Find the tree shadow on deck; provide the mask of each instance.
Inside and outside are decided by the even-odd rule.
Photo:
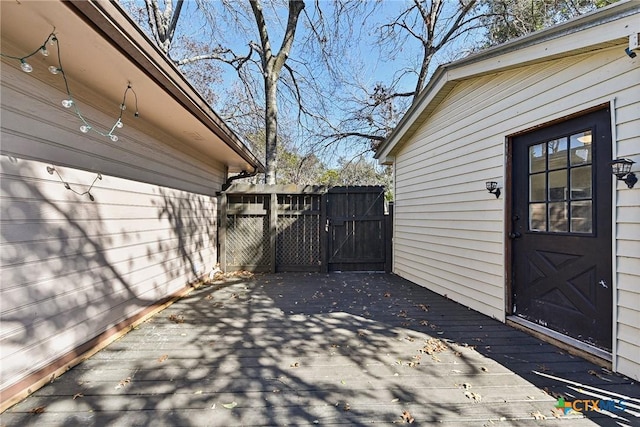
[[[556,399],[540,390],[546,386],[552,391],[564,386],[530,373],[546,363],[548,372],[561,376],[574,372],[588,379],[599,379],[586,371],[592,369],[616,386],[625,382],[621,377],[602,373],[599,368],[560,352],[555,348],[395,276],[378,274],[278,274],[203,286],[3,415],[1,422],[8,425],[177,425],[181,426],[222,425],[354,425],[402,423],[413,419],[417,425],[446,422],[458,425],[537,425],[545,415],[545,425],[610,425],[612,420],[603,416],[590,421],[575,415],[556,419],[551,415]],[[42,405],[44,412],[36,415],[28,412]]]

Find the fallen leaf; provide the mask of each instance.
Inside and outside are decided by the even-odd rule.
[[[531,414],[534,418],[536,420],[545,420],[547,417],[544,415],[538,410],[539,411],[532,412]]]
[[[198,390],[193,393],[196,395],[200,395],[204,392],[202,390]]]
[[[45,412],[45,406],[38,406],[40,407],[36,407],[30,410],[29,412],[33,414],[40,414]]]
[[[445,351],[449,348],[446,344],[439,339],[435,338],[430,338],[425,341],[425,346],[419,351],[423,353],[430,354],[430,355],[436,353]]]
[[[396,398],[391,401],[392,403],[399,402],[399,400],[400,399]]]
[[[77,398],[81,398],[85,396],[81,393],[77,393],[73,396],[73,400],[76,400]]]
[[[212,294],[209,294],[203,298],[206,300],[210,300],[214,298]]]
[[[387,292],[384,294],[385,299],[386,298],[387,298],[391,297],[391,293]]]
[[[173,322],[178,324],[183,323],[184,323],[184,316],[181,315],[171,314],[168,319]]]
[[[225,408],[228,409],[232,409],[236,407],[238,405],[237,402],[233,401],[233,402],[221,405]]]
[[[478,393],[467,391],[464,394],[466,397],[474,401],[474,403],[481,401],[481,395]]]
[[[551,411],[552,415],[556,418],[560,418],[564,416],[564,412],[563,408],[553,408]]]
[[[404,421],[402,422],[406,422],[410,424],[414,422],[415,420],[408,411],[404,410],[402,413],[401,418]]]
[[[169,355],[165,354],[163,355],[159,358],[158,357],[158,362],[161,363],[167,360]]]
[[[482,368],[481,366],[481,370],[484,372],[488,372],[488,368],[487,368],[483,366]]]
[[[343,406],[344,411],[350,411],[351,408],[349,403],[345,403],[344,408]]]
[[[289,366],[293,368],[298,368],[300,366],[299,362],[298,363],[297,361],[293,363]]]
[[[115,386],[115,389],[118,389],[126,387],[131,381],[131,377],[127,377],[119,382],[118,385]]]

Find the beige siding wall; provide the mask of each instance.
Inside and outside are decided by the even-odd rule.
[[[195,159],[171,147],[172,142],[159,142],[127,126],[119,132],[120,140],[116,143],[97,135],[84,135],[77,131],[80,121],[69,111],[57,107],[64,96],[28,76],[3,66],[2,83],[2,143],[0,159],[0,234],[1,274],[0,302],[0,389],[5,389],[114,325],[180,289],[199,274],[211,269],[216,261],[217,204],[215,194],[223,182],[223,166]],[[95,201],[66,189],[57,176],[46,171],[52,164],[75,191],[85,192],[99,171],[102,175],[91,191]],[[104,123],[113,123],[114,118],[83,105],[82,111],[88,118]]]
[[[494,180],[504,187],[506,136],[616,99],[617,154],[637,157],[640,151],[638,104],[640,73],[637,60],[632,60],[619,47],[592,54],[558,60],[461,81],[396,155],[394,267],[396,273],[472,308],[501,320],[505,319],[504,232],[504,197],[497,199],[485,190],[485,181]],[[640,190],[628,190],[620,183],[617,200],[618,235],[617,279],[620,305],[619,309],[617,353],[619,370],[637,378],[640,374],[639,354],[640,316],[639,292]]]
[[[640,188],[638,183],[631,191],[621,181],[617,186],[615,216],[616,214],[616,264],[614,268],[617,273],[617,342],[616,355],[617,369],[635,379],[640,381]],[[640,64],[636,59],[630,87],[616,98],[616,114],[615,118],[617,143],[617,156],[631,158],[636,161],[635,174],[640,178],[640,106]]]

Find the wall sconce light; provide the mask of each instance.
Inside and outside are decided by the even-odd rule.
[[[612,169],[612,173],[616,176],[618,180],[623,181],[627,184],[628,188],[633,188],[638,179],[635,174],[631,171],[631,167],[635,162],[629,159],[620,158],[610,163]]]
[[[499,198],[501,191],[499,187],[498,186],[497,182],[493,181],[487,181],[486,184],[486,188],[491,194],[495,194],[496,198]]]

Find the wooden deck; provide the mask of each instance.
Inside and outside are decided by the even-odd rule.
[[[357,425],[406,423],[475,426],[553,425],[570,426],[615,425],[615,416],[626,418],[628,425],[640,425],[640,418],[618,410],[609,415],[592,411],[562,415],[553,410],[560,394],[568,401],[595,399],[571,388],[563,379],[626,396],[640,398],[640,386],[505,325],[470,310],[418,286],[391,275],[358,273],[342,274],[298,273],[258,276],[251,280],[222,283],[201,287],[0,416],[1,426],[166,426]],[[640,402],[627,399],[627,407],[640,415]],[[574,385],[600,395],[605,392]]]

